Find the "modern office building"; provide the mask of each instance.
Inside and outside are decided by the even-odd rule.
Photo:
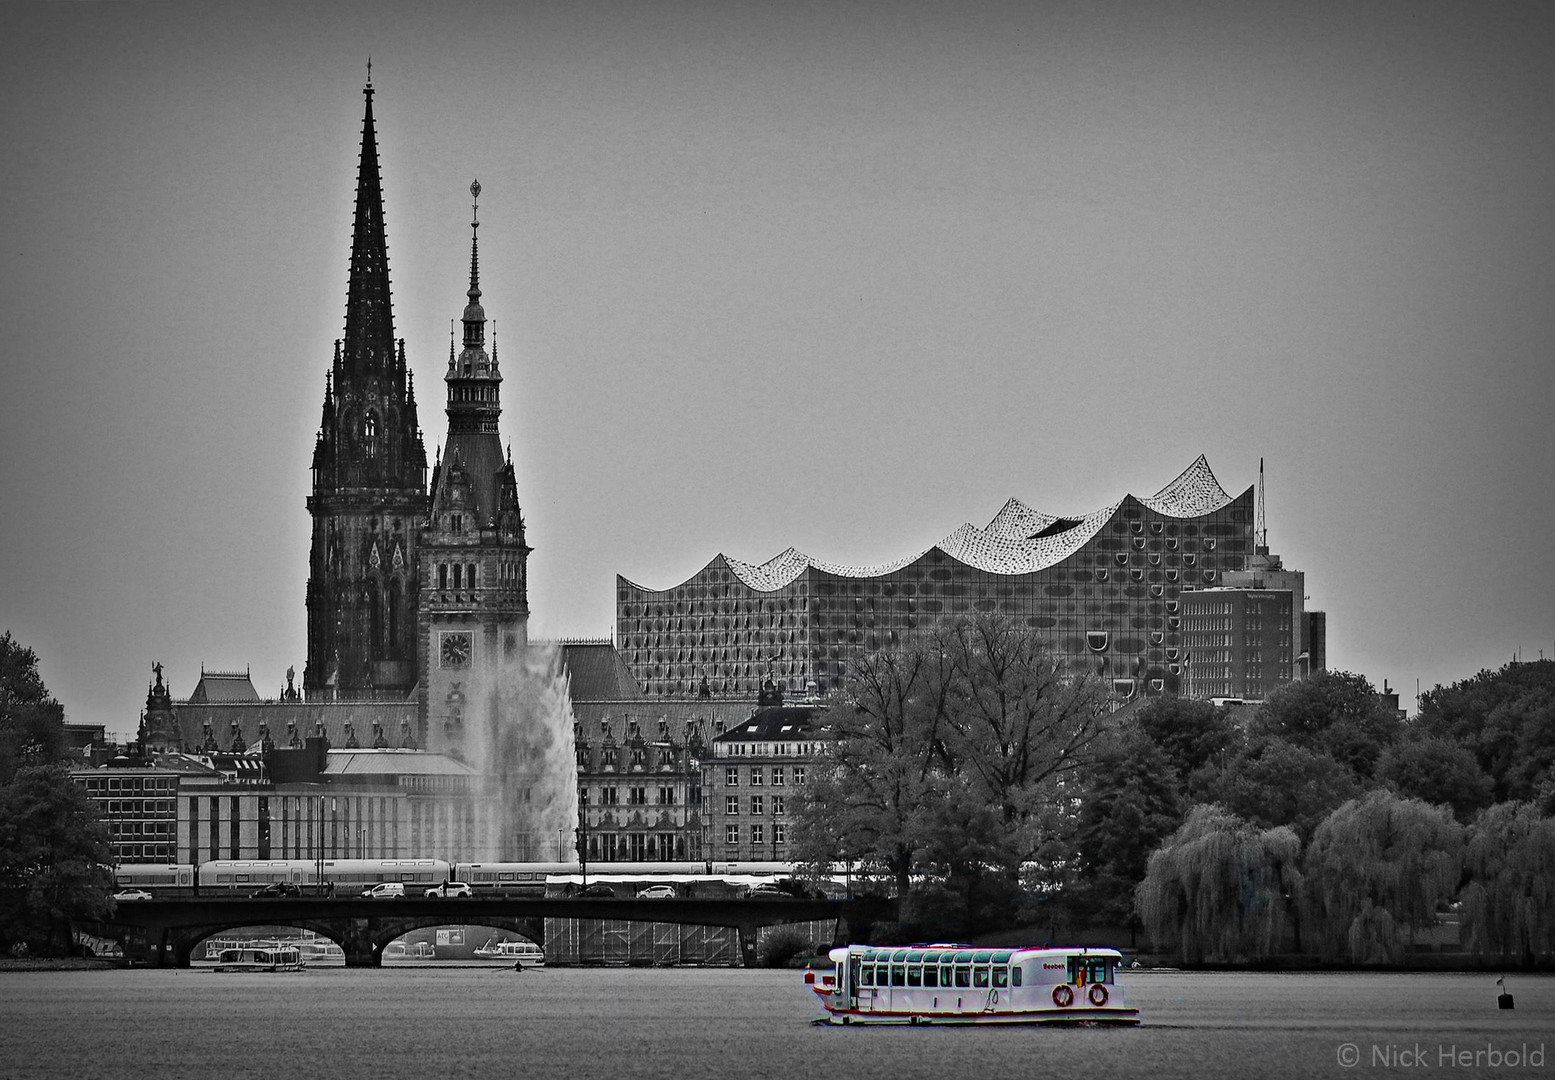
[[[891,646],[945,616],[994,611],[1042,633],[1069,662],[1104,678],[1118,697],[1182,691],[1182,596],[1187,589],[1219,586],[1225,573],[1245,570],[1254,551],[1254,488],[1235,497],[1226,494],[1202,455],[1153,497],[1128,496],[1089,514],[1069,517],[1040,512],[1012,498],[984,528],[965,524],[929,550],[880,567],[852,568],[819,562],[791,548],[759,566],[720,555],[686,582],[659,591],[617,577],[617,642],[630,671],[649,694],[673,696],[692,694],[705,680],[714,694],[752,694],[769,675],[790,691],[826,691],[838,685],[848,655]]]

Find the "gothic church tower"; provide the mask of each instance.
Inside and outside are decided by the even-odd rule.
[[[307,598],[308,638],[304,688],[309,700],[407,699],[417,684],[418,570],[417,536],[427,512],[427,463],[403,341],[394,339],[383,203],[369,78],[357,186],[344,342],[336,341],[332,368],[327,376],[323,412],[312,464],[313,490],[306,503],[313,521]]]
[[[464,309],[462,349],[455,355],[452,340],[446,374],[448,434],[431,483],[431,513],[417,540],[418,571],[422,585],[420,613],[422,670],[420,714],[426,748],[466,754],[475,740],[467,738],[466,719],[493,719],[501,662],[521,662],[527,646],[527,546],[511,457],[503,453],[498,429],[501,381],[494,338],[488,355],[478,267],[478,219],[472,205],[472,245],[468,302]],[[471,195],[478,200],[480,184],[471,184]]]

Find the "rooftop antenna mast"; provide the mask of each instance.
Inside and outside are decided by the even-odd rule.
[[[1258,488],[1258,494],[1255,530],[1255,548],[1258,554],[1267,555],[1269,550],[1267,536],[1264,479],[1264,459],[1260,457]]]

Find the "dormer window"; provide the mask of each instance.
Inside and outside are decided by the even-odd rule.
[[[463,532],[462,514],[456,513],[451,515],[451,530],[454,532]]]

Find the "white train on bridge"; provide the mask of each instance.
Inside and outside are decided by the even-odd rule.
[[[627,898],[649,885],[668,884],[677,888],[677,895],[726,895],[757,886],[784,883],[785,890],[796,891],[794,864],[783,862],[618,862],[579,864],[575,862],[452,862],[433,858],[409,859],[213,860],[198,864],[127,864],[114,869],[118,888],[143,888],[158,897],[247,894],[274,883],[290,883],[310,895],[333,887],[337,895],[354,895],[381,883],[399,882],[410,897],[449,880],[467,882],[477,895],[557,896],[576,895],[587,885],[597,894],[599,885]]]

